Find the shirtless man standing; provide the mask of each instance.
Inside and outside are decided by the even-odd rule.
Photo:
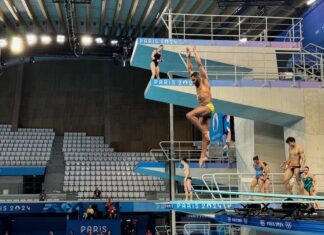
[[[199,161],[199,165],[201,168],[207,159],[207,153],[210,142],[209,132],[210,122],[211,115],[215,112],[215,108],[212,102],[211,91],[210,84],[209,86],[208,76],[201,62],[200,56],[198,54],[194,45],[193,50],[195,60],[198,66],[200,73],[194,72],[193,67],[191,61],[191,52],[189,48],[186,48],[187,64],[187,68],[190,75],[192,81],[196,88],[197,98],[199,105],[200,106],[191,111],[186,114],[187,119],[202,133],[202,146],[201,153]]]
[[[183,158],[181,161],[182,166],[183,164],[184,170],[184,188],[186,199],[184,200],[188,200],[189,195],[191,201],[193,196],[192,189],[192,182],[191,184],[192,179],[190,175],[190,168],[188,162],[186,158]]]
[[[287,162],[287,167],[285,171],[284,178],[284,183],[286,184],[287,190],[289,194],[292,194],[291,189],[290,185],[289,187],[289,182],[293,175],[294,175],[298,185],[299,190],[301,195],[303,195],[304,190],[300,174],[304,171],[305,161],[305,156],[303,148],[300,145],[296,144],[295,138],[293,137],[287,137],[286,142],[289,146],[289,158]]]

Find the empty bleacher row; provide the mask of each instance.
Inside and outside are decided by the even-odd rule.
[[[132,172],[137,163],[141,161],[157,161],[149,153],[127,152],[114,152],[104,141],[103,137],[88,136],[84,133],[65,133],[63,143],[64,158],[66,163],[63,190],[67,192],[73,192],[78,194],[78,197],[86,199],[91,198],[96,187],[100,189],[104,198],[125,199],[145,199],[146,192],[160,192],[166,190],[163,180],[156,177],[142,175]]]
[[[114,150],[108,146],[110,145],[104,144],[104,137],[102,136],[86,136],[86,133],[79,132],[75,133],[71,133],[67,132],[68,133],[64,133],[63,152],[73,152],[71,153],[81,152],[79,153],[86,152],[95,153],[100,152],[102,153],[107,152],[111,152]]]
[[[11,125],[1,124],[0,127],[0,166],[45,166],[50,157],[52,147],[55,134],[52,129],[30,128],[20,128],[16,131],[11,131]]]

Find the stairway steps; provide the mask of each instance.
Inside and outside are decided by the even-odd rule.
[[[51,153],[50,159],[47,164],[46,173],[44,183],[44,187],[43,187],[46,193],[52,193],[61,192],[63,191],[64,177],[65,167],[64,156],[62,151],[63,147],[63,136],[55,136]]]

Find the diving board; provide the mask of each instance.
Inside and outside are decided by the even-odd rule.
[[[315,82],[296,82],[296,88],[291,88],[291,82],[287,81],[255,81],[239,81],[235,84],[231,81],[210,80],[211,90],[214,104],[217,112],[252,120],[283,126],[288,126],[300,120],[305,116],[304,99],[304,91],[308,89],[314,91],[321,90],[321,83]],[[173,104],[190,108],[198,107],[196,91],[190,79],[152,79],[147,86],[143,96],[147,99]],[[297,104],[292,107],[292,103]]]
[[[258,197],[277,198],[283,198],[300,199],[315,200],[320,201],[324,200],[324,196],[311,196],[299,195],[279,194],[275,194],[267,193],[269,194],[263,193],[243,192],[233,192],[218,190],[194,190],[194,192],[200,193],[211,194],[228,195],[243,196],[247,196],[251,197],[254,196]]]
[[[278,73],[277,64],[276,51],[299,51],[301,46],[300,42],[279,42],[251,41],[243,42],[232,40],[206,40],[184,39],[152,38],[137,38],[134,47],[133,53],[130,62],[131,66],[137,67],[150,70],[151,54],[160,44],[164,46],[162,54],[164,59],[160,66],[160,71],[164,73],[172,72],[175,75],[182,76],[186,73],[185,56],[185,48],[193,45],[197,45],[197,50],[201,52],[201,57],[206,68],[214,73],[221,73],[234,72],[246,74],[245,79],[254,79],[249,74],[250,72],[257,73],[263,72],[264,68],[262,68],[260,60],[261,58],[267,62],[267,73]],[[218,79],[234,79],[223,74],[218,76]]]
[[[202,185],[204,184],[201,178],[201,175],[207,173],[213,173],[216,168],[218,172],[232,172],[236,172],[236,164],[233,164],[233,167],[229,168],[228,163],[214,162],[209,162],[205,163],[205,168],[203,169],[199,167],[199,163],[193,162],[189,163],[191,169],[192,183]],[[134,172],[141,174],[159,177],[163,179],[168,180],[169,178],[169,174],[166,169],[166,165],[165,162],[140,162],[134,167]],[[181,163],[176,163],[175,166],[175,180],[178,181],[183,182],[184,178],[184,174],[183,169]]]
[[[322,200],[315,199],[313,200],[306,201],[299,199],[301,200],[244,200],[240,199],[236,200],[232,199],[224,200],[218,199],[220,200],[212,200],[182,201],[161,202],[156,203],[159,205],[177,205],[181,206],[185,205],[188,208],[194,208],[201,209],[199,205],[206,205],[206,209],[208,207],[210,208],[225,204],[226,205],[233,205],[252,204],[279,204],[286,203],[291,204],[298,203],[309,204],[317,202],[322,202]]]

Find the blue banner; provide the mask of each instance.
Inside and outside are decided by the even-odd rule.
[[[72,231],[74,235],[87,235],[90,233],[94,235],[99,235],[102,231],[104,234],[108,234],[110,232],[111,235],[117,235],[121,234],[121,227],[120,220],[68,220],[67,223],[66,230],[66,234],[70,234]]]
[[[15,202],[9,203],[0,203],[0,213],[68,213],[83,212],[85,207],[82,202],[47,202],[49,203],[43,202],[29,203],[19,202]]]
[[[228,134],[231,130],[230,117],[229,115],[214,113],[211,118],[210,127],[210,136],[211,142],[226,142],[226,139]]]
[[[236,208],[240,208],[243,207],[239,204],[230,204],[232,205],[226,204],[222,204],[221,201],[173,201],[175,202],[170,202],[170,204],[157,204],[157,207],[181,211],[202,211],[206,212],[210,210],[211,211],[215,212],[215,210],[226,209]]]
[[[166,209],[161,207],[157,207],[155,202],[119,202],[120,212],[167,212],[170,211]]]
[[[17,176],[34,175],[44,175],[45,173],[45,167],[17,167],[11,166],[13,167],[0,167],[0,176]]]
[[[81,214],[87,209],[89,205],[96,205],[99,211],[105,211],[105,202],[101,201],[90,202],[80,202],[76,201],[64,202],[48,202],[31,202],[27,203],[23,202],[8,202],[0,203],[0,213],[6,214],[23,213],[67,213],[65,214],[73,213],[77,213]],[[114,203],[116,208],[120,208],[118,203]]]
[[[302,220],[280,219],[264,217],[249,217],[229,215],[219,215],[215,218],[217,222],[219,222],[256,227],[282,230],[289,231],[293,231],[308,232],[308,234],[315,233],[324,234],[324,222],[320,221],[307,220]]]

